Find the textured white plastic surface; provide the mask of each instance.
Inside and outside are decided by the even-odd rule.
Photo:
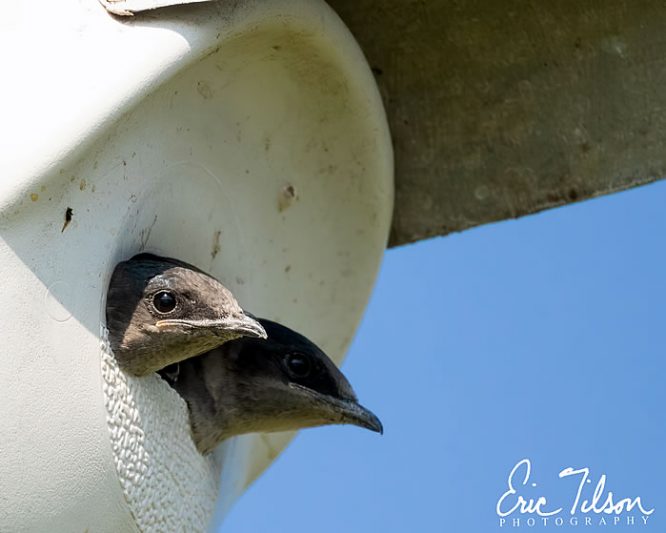
[[[372,76],[355,42],[334,13],[322,2],[311,0],[217,2],[174,8],[125,20],[113,19],[97,2],[81,0],[69,3],[9,4],[0,25],[5,57],[2,91],[3,147],[0,163],[0,344],[3,435],[0,444],[0,531],[190,531],[221,520],[229,505],[279,452],[291,435],[253,435],[227,441],[211,458],[201,458],[188,441],[185,404],[154,375],[139,380],[122,375],[103,347],[105,290],[115,263],[143,250],[177,257],[212,273],[233,291],[242,305],[258,315],[279,320],[309,336],[340,362],[361,316],[385,246],[392,209],[392,156],[385,118]]]
[[[190,436],[186,404],[157,374],[141,378],[133,377],[120,370],[108,345],[106,331],[102,331],[102,374],[108,425],[116,470],[127,504],[140,531],[204,531],[213,514],[219,485],[220,466],[214,453],[205,457],[198,453]]]

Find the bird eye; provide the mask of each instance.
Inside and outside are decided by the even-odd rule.
[[[305,378],[310,374],[312,366],[309,357],[299,354],[290,354],[286,356],[285,361],[286,366],[290,374],[295,378]]]
[[[161,313],[168,313],[174,310],[176,306],[176,298],[172,292],[166,291],[160,291],[154,295],[153,300],[153,304],[156,310]]]

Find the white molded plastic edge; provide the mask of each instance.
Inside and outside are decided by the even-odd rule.
[[[131,16],[139,12],[152,10],[160,8],[181,5],[204,2],[213,0],[99,0],[102,5],[111,13],[122,16]]]

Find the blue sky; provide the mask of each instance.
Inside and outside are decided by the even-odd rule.
[[[506,531],[665,532],[666,426],[661,413],[666,405],[666,182],[388,251],[363,322],[343,367],[362,402],[379,415],[385,426],[383,437],[350,426],[305,430],[233,508],[221,529],[222,533],[320,532],[426,532],[483,533]],[[589,480],[580,499],[590,498],[602,474],[607,477],[599,508],[611,490],[615,501],[640,496],[644,509],[655,509],[644,526],[639,512],[621,513],[619,523],[613,526],[613,515],[577,512],[578,526],[568,525],[581,474],[558,478],[565,467],[589,468]],[[538,515],[513,513],[501,529],[495,505],[507,488],[509,472],[522,458],[531,460],[530,482],[517,488],[525,498],[547,497],[543,511],[564,509],[544,526]],[[513,518],[521,518],[520,527],[509,527]],[[558,515],[566,522],[562,527],[553,522]],[[524,521],[537,516],[534,528]],[[627,525],[627,515],[634,515],[634,525]]]

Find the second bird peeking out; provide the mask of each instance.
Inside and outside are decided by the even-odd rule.
[[[357,397],[347,379],[328,356],[307,338],[286,327],[271,321],[259,319],[268,335],[267,339],[244,338],[229,342],[211,351],[166,368],[159,373],[185,400],[189,409],[192,438],[200,452],[207,453],[227,438],[245,433],[285,431],[332,424],[350,424],[382,433],[384,428],[376,415],[358,403]]]

